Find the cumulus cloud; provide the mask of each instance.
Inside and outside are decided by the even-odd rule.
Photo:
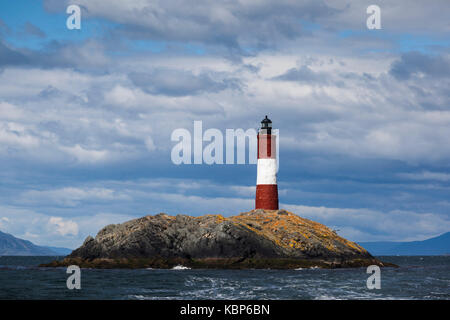
[[[113,212],[107,213],[103,212],[99,212],[89,215],[82,215],[74,217],[65,217],[53,215],[47,215],[42,212],[29,209],[25,209],[15,206],[0,206],[0,210],[3,216],[0,220],[1,231],[9,233],[17,237],[31,241],[39,245],[68,247],[73,249],[81,245],[84,239],[89,235],[95,236],[98,231],[107,224],[116,223],[121,223],[138,217],[136,216]]]
[[[24,114],[20,108],[10,103],[6,102],[0,102],[0,119],[5,120],[11,120],[23,118]]]
[[[436,78],[450,78],[450,58],[447,56],[432,56],[423,54],[419,52],[407,52],[402,55],[400,59],[394,62],[391,67],[390,72],[393,76],[400,80],[405,80],[409,79],[413,76],[419,77],[424,76]]]
[[[9,222],[9,218],[5,217],[1,217],[0,220],[0,228],[4,230],[5,230],[8,222]]]
[[[72,207],[77,206],[83,202],[92,202],[122,200],[130,200],[129,196],[111,189],[103,188],[90,188],[66,187],[65,188],[48,190],[32,190],[23,192],[20,196],[20,202],[24,204],[40,205],[43,206],[52,205]]]
[[[130,88],[120,85],[115,85],[110,92],[105,95],[104,100],[107,103],[123,107],[123,108],[132,107],[136,105],[138,99],[136,94],[134,88]]]
[[[423,240],[447,232],[450,228],[450,220],[446,215],[442,215],[430,213],[422,213],[400,210],[395,210],[387,212],[380,211],[361,208],[362,209],[338,208],[316,207],[297,205],[284,205],[287,209],[295,212],[301,216],[320,222],[328,226],[341,230],[340,234],[354,241],[406,241]]]
[[[39,139],[37,138],[29,132],[26,127],[16,122],[7,122],[1,123],[0,121],[0,141],[2,144],[0,148],[0,151],[8,146],[14,148],[25,148],[23,149],[31,148],[35,148],[39,146]]]
[[[93,150],[85,149],[78,144],[72,147],[61,147],[62,150],[75,157],[79,162],[84,163],[94,163],[103,161],[107,159],[108,155],[108,151],[104,150]]]
[[[59,217],[50,217],[49,221],[49,225],[50,229],[54,230],[59,234],[62,236],[71,235],[77,236],[78,232],[78,224],[71,220],[64,220],[63,218]]]

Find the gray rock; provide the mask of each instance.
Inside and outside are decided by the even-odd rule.
[[[283,258],[320,259],[326,261],[340,261],[344,259],[367,258],[373,258],[367,251],[357,245],[338,236],[325,226],[300,217],[285,210],[280,210],[273,212],[266,212],[262,210],[254,210],[234,217],[226,218],[219,215],[207,215],[200,217],[193,217],[185,215],[170,216],[163,213],[152,216],[147,216],[120,224],[107,226],[100,230],[95,238],[88,237],[80,248],[73,251],[69,258],[80,258],[85,260],[100,259],[143,258],[182,258],[186,259],[231,258],[239,258],[243,259],[252,258]]]

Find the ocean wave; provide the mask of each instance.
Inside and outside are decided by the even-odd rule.
[[[179,265],[175,266],[171,269],[174,270],[187,270],[192,268],[190,268],[185,266]]]

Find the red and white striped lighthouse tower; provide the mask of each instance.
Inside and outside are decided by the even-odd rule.
[[[255,209],[278,210],[279,206],[278,201],[278,194],[276,177],[277,171],[276,146],[276,136],[272,135],[272,122],[267,116],[261,122],[262,125],[257,136],[258,144],[257,175],[256,197],[255,202]]]

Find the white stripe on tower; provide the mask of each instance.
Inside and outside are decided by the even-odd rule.
[[[265,184],[268,185],[275,185],[277,184],[276,179],[276,159],[272,158],[258,158],[257,163],[257,185]]]

